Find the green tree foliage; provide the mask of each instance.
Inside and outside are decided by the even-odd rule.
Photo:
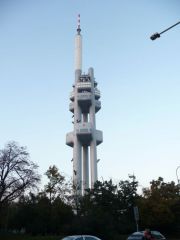
[[[133,212],[133,203],[135,202],[137,194],[136,191],[137,186],[137,182],[133,178],[133,182],[127,181],[120,181],[119,184],[113,184],[112,180],[101,182],[97,181],[93,189],[87,191],[86,195],[81,199],[80,204],[80,213],[82,224],[80,224],[81,228],[79,231],[82,229],[85,231],[89,231],[93,234],[98,233],[101,237],[112,238],[114,234],[118,234],[126,232],[135,230]],[[103,227],[106,226],[106,228]]]
[[[43,235],[58,234],[67,234],[71,225],[73,215],[71,207],[64,203],[60,198],[56,198],[52,204],[49,198],[43,194],[33,195],[35,194],[30,194],[27,196],[22,198],[16,203],[10,206],[11,217],[9,220],[9,229],[15,229],[19,231],[25,229],[26,233],[35,235],[39,234]]]
[[[133,209],[136,205],[139,209],[140,221],[140,229],[149,228],[162,231],[164,233],[180,233],[180,187],[173,182],[166,183],[160,176],[157,180],[152,180],[149,187],[144,189],[141,195],[137,193],[138,182],[134,175],[129,176],[129,180],[122,180],[115,184],[112,180],[100,182],[96,182],[93,189],[87,189],[85,195],[81,197],[77,194],[78,192],[72,191],[71,187],[65,177],[59,171],[57,167],[54,165],[49,167],[45,174],[48,179],[43,191],[36,193],[28,193],[25,191],[20,194],[16,195],[18,197],[4,202],[4,215],[1,214],[1,219],[6,219],[5,223],[6,229],[15,229],[20,231],[24,228],[28,234],[41,235],[57,234],[62,235],[85,234],[92,234],[100,237],[105,240],[108,239],[118,239],[121,234],[130,233],[136,231],[136,226],[134,216]],[[20,149],[22,152],[22,161],[26,160],[26,153],[25,149]],[[1,152],[1,160],[5,155],[7,159],[9,151]],[[38,183],[38,181],[34,181],[32,186],[26,189],[30,189]],[[1,172],[4,167],[6,165],[1,165]],[[29,168],[33,166],[30,163]],[[2,160],[1,164],[5,164]],[[4,199],[6,195],[1,198]],[[13,159],[18,155],[16,154]]]
[[[64,235],[68,235],[71,230],[71,225],[73,218],[73,214],[71,206],[70,206],[64,202],[58,197],[57,197],[53,203],[53,205],[51,209],[51,232],[55,234]]]
[[[133,175],[128,177],[133,180],[131,182],[130,180],[120,181],[119,184],[118,193],[119,207],[121,214],[121,216],[118,223],[119,227],[123,233],[130,232],[134,231],[136,229],[135,224],[134,216],[133,207],[137,205],[137,201],[138,197],[139,197],[137,193],[138,181],[136,181],[136,177]]]
[[[137,192],[138,182],[136,181],[136,177],[133,175],[129,177],[133,178],[132,179],[132,181],[129,180],[121,181],[119,183],[118,195],[121,201],[125,208],[127,208],[135,205],[135,201],[136,201],[138,195]]]
[[[117,189],[117,186],[113,184],[111,180],[109,181],[101,182],[97,181],[93,189],[89,189],[86,194],[80,201],[80,211],[76,219],[76,228],[79,228],[78,231],[88,232],[92,234],[98,233],[100,237],[103,233],[109,235],[113,230],[114,229],[113,222],[113,218],[115,207],[114,205],[116,200],[116,196],[115,193]],[[103,228],[106,223],[106,229]]]
[[[172,228],[177,228],[177,225],[176,220],[179,220],[180,212],[178,211],[174,211],[175,209],[179,210],[180,208],[178,207],[180,202],[179,188],[173,181],[168,183],[165,183],[162,177],[160,177],[156,180],[154,180],[150,182],[150,187],[143,190],[143,196],[139,201],[140,208],[141,214],[141,222],[142,222],[144,226],[148,226],[155,229],[159,229],[171,231]]]
[[[58,169],[55,165],[51,166],[50,166],[48,170],[47,170],[45,174],[47,177],[49,181],[48,182],[46,186],[45,184],[44,191],[48,196],[50,200],[51,204],[56,198],[59,198],[63,200],[65,200],[70,190],[69,187],[69,183],[65,181],[65,177],[62,175],[60,173]]]

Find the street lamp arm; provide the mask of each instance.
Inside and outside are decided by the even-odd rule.
[[[155,33],[149,38],[152,40],[154,40],[160,37],[160,35],[174,27],[179,24],[180,24],[180,21],[175,24],[171,26],[163,31],[159,33]]]

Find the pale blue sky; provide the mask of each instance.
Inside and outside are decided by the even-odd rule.
[[[102,110],[97,113],[97,129],[103,130],[104,142],[98,147],[99,169],[99,180],[113,178],[114,180],[127,179],[129,174],[135,174],[141,185],[148,186],[151,180],[161,176],[167,181],[176,180],[176,169],[180,164],[180,65],[179,61],[180,51],[180,24],[155,41],[148,39],[155,31],[159,32],[179,21],[180,4],[178,0],[61,0],[0,0],[0,108],[1,112],[0,125],[0,147],[2,148],[7,141],[14,140],[28,147],[32,160],[39,165],[39,171],[42,175],[52,163],[57,165],[60,170],[70,177],[72,173],[72,149],[65,145],[65,134],[72,130],[72,115],[68,110],[70,101],[69,96],[74,80],[74,38],[76,31],[76,22],[77,14],[81,13],[81,24],[83,39],[83,71],[87,73],[88,67],[94,67],[96,80],[101,91]]]

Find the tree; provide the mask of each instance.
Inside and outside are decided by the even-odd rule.
[[[135,229],[135,224],[133,212],[133,206],[135,206],[137,197],[137,187],[138,183],[136,180],[135,176],[133,176],[133,181],[125,180],[127,181],[120,181],[119,184],[113,184],[112,180],[102,182],[98,181],[95,184],[93,189],[88,189],[85,195],[80,199],[79,214],[80,218],[78,223],[78,215],[76,221],[77,225],[79,225],[79,231],[89,232],[93,234],[100,234],[98,235],[103,238],[106,237],[112,238],[115,234],[116,235],[124,233],[131,232]],[[103,227],[106,226],[106,228]]]
[[[179,220],[180,218],[179,207],[178,207],[180,200],[179,191],[179,187],[172,181],[166,184],[161,176],[157,180],[153,180],[149,183],[151,184],[149,188],[147,188],[143,189],[143,196],[140,200],[139,204],[140,206],[141,217],[142,223],[141,221],[142,226],[147,227],[147,226],[155,229],[159,229],[163,231],[171,231],[177,225],[175,219]]]
[[[54,165],[52,167],[51,165],[47,171],[46,171],[45,175],[48,177],[49,181],[47,185],[45,185],[45,194],[46,192],[49,196],[50,201],[51,203],[58,197],[62,199],[63,200],[65,200],[66,196],[66,194],[68,191],[68,183],[65,182],[65,177],[59,173],[59,172],[58,168]]]
[[[115,229],[118,212],[117,211],[118,207],[117,196],[117,185],[113,184],[112,180],[102,182],[98,181],[94,184],[94,188],[86,190],[86,194],[80,200],[80,204],[79,215],[75,219],[76,228],[80,231],[89,232],[90,234],[94,234],[99,236],[103,238],[105,235],[107,238],[111,238],[116,229]]]
[[[18,201],[12,203],[9,207],[9,214],[8,229],[14,229],[19,232],[23,230],[28,234],[39,235],[56,234],[67,235],[71,229],[71,224],[73,217],[73,215],[71,207],[63,202],[60,198],[56,198],[51,204],[49,198],[45,194],[39,193],[40,194],[29,193],[28,195],[20,197]]]
[[[135,206],[139,206],[137,204],[138,195],[137,193],[138,181],[136,181],[136,177],[133,175],[129,175],[129,178],[133,180],[132,181],[128,180],[122,181],[122,179],[119,183],[118,191],[119,207],[121,214],[121,216],[119,222],[119,229],[123,229],[124,233],[127,232],[131,232],[136,229],[135,222],[133,209]]]
[[[29,190],[36,187],[40,180],[40,177],[37,171],[38,166],[31,161],[30,161],[29,157],[29,153],[27,152],[26,147],[21,146],[21,148],[15,141],[7,143],[7,144],[4,149],[0,150],[0,209],[2,205],[2,204],[11,202],[16,199],[20,197],[26,190]]]
[[[123,181],[121,180],[119,183],[119,188],[118,192],[119,198],[120,198],[122,203],[124,203],[124,207],[127,208],[134,206],[136,204],[136,200],[138,195],[137,194],[138,181],[136,181],[136,177],[133,175],[131,176],[130,174],[129,178],[132,178],[132,181],[127,180]]]

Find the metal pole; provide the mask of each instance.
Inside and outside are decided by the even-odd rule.
[[[139,230],[138,221],[136,221],[136,229],[138,233]]]
[[[170,27],[161,32],[160,34],[162,34],[167,31],[179,24],[180,24],[180,21]]]
[[[175,24],[171,26],[163,31],[159,33],[158,32],[153,34],[150,38],[152,40],[154,40],[160,37],[160,35],[174,27],[179,24],[180,24],[180,21]]]

